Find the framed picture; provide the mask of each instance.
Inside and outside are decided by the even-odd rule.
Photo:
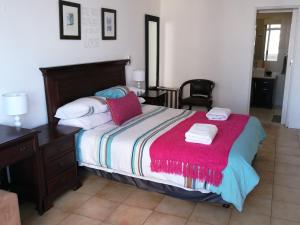
[[[105,40],[116,40],[117,34],[117,21],[116,14],[117,14],[116,10],[103,8],[101,10],[102,28],[102,39]]]
[[[67,39],[80,40],[81,38],[81,21],[80,8],[80,4],[59,0],[59,12],[60,32],[60,39]]]

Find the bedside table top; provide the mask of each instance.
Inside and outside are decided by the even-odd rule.
[[[18,128],[4,125],[0,125],[0,145],[15,141],[17,139],[22,138],[28,135],[32,135],[38,133],[38,131],[34,130],[27,129],[23,128]]]
[[[42,146],[58,140],[66,136],[73,135],[78,132],[81,128],[68,126],[56,125],[58,126],[52,126],[47,124],[35,128],[34,130],[39,131],[40,131],[39,135],[38,136],[39,142],[39,146]]]
[[[144,94],[139,97],[152,98],[156,98],[162,95],[165,95],[166,93],[166,91],[154,90],[147,90]]]

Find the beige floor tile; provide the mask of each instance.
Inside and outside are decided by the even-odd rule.
[[[251,197],[251,196],[247,198],[244,204],[243,214],[244,213],[250,213],[255,214],[255,213],[264,215],[269,216],[271,216],[271,207],[272,203],[270,199],[265,199],[257,197]]]
[[[259,198],[270,199],[271,201],[272,197],[272,191],[273,185],[268,183],[262,183],[260,182],[255,188],[248,196],[251,197],[255,197]]]
[[[276,157],[276,162],[281,163],[283,163],[295,166],[300,166],[300,157],[296,156],[292,156],[283,154],[277,154]]]
[[[296,132],[293,131],[288,129],[289,130],[285,130],[285,131],[281,133],[279,130],[277,138],[278,142],[293,141],[297,141],[298,136]]]
[[[27,220],[22,221],[22,225],[56,225],[67,217],[69,214],[61,210],[55,208],[51,208],[51,209],[41,216],[37,214],[36,215],[31,217]]]
[[[276,150],[278,154],[287,155],[296,156],[300,156],[300,148],[295,148],[282,146],[278,146],[277,150]]]
[[[278,201],[282,201],[286,202],[293,203],[300,205],[300,189],[295,189],[282,186],[276,185],[274,185],[273,190],[273,199]]]
[[[273,201],[272,204],[272,217],[277,218],[289,220],[297,222],[300,222],[300,205],[298,205],[281,201]]]
[[[38,215],[38,211],[36,209],[36,205],[34,203],[28,202],[23,202],[23,203],[19,205],[20,214],[21,220],[22,221],[28,220],[30,218]]]
[[[264,161],[272,161],[272,163],[275,159],[275,152],[259,152],[257,155],[255,160]]]
[[[77,190],[78,192],[90,195],[94,195],[100,191],[107,183],[108,185],[109,180],[102,178],[99,177],[98,179],[87,179],[82,187]]]
[[[135,207],[124,205],[120,205],[110,216],[106,222],[116,225],[139,225],[143,224],[153,211],[147,209],[143,209]]]
[[[100,177],[96,175],[96,174],[85,169],[80,168],[78,173],[82,183],[84,184],[86,181],[94,179],[98,179]]]
[[[276,143],[277,135],[278,135],[278,131],[274,130],[275,131],[271,130],[273,131],[267,130],[265,128],[266,136],[265,140],[272,141],[270,142]]]
[[[273,172],[265,171],[257,171],[257,175],[258,174],[260,178],[260,182],[262,183],[266,183],[273,184],[274,178],[274,174]]]
[[[125,204],[138,207],[150,209],[154,209],[162,200],[164,197],[163,195],[155,192],[146,191],[142,190],[136,190],[125,200],[124,204]]]
[[[101,221],[99,221],[89,218],[82,216],[73,214],[69,216],[61,222],[60,221],[59,225],[101,225]]]
[[[286,220],[279,219],[275,218],[271,218],[271,225],[300,225],[300,223]]]
[[[292,176],[298,176],[300,173],[300,166],[298,167],[287,164],[281,163],[276,163],[275,168],[275,174],[284,174]]]
[[[291,138],[283,139],[281,138],[277,140],[277,145],[283,147],[283,146],[290,147],[298,148],[300,147],[299,142],[299,140],[295,139],[289,139]]]
[[[269,225],[270,223],[270,217],[265,215],[250,213],[238,213],[234,212],[231,217],[229,225]]]
[[[91,196],[74,191],[70,191],[65,194],[57,199],[54,203],[54,207],[61,209],[67,212],[72,212],[76,209],[78,208],[89,199],[91,198]]]
[[[297,135],[298,131],[297,129],[292,129],[281,126],[278,130],[278,136],[288,137],[289,136],[293,136]]]
[[[83,216],[90,217],[90,218],[103,221],[107,219],[110,214],[119,206],[119,203],[113,202],[108,200],[102,199],[95,197],[93,197],[84,204],[79,208],[74,211],[74,213],[79,214]]]
[[[192,202],[179,199],[166,196],[155,209],[155,211],[169,214],[186,218],[188,218],[191,214],[196,204]]]
[[[185,225],[212,225],[207,223],[201,222],[191,221],[187,221],[189,222]]]
[[[251,115],[256,117],[260,119],[259,120],[265,123],[271,122],[273,117],[273,110],[271,109],[257,108],[251,107],[250,109],[250,113]]]
[[[192,214],[190,218],[190,221],[201,222],[216,225],[227,225],[229,221],[232,210],[230,209],[226,209],[222,207],[213,206],[206,203],[198,203]]]
[[[274,172],[274,169],[275,165],[274,161],[267,161],[259,160],[255,160],[253,166],[257,171],[261,171]]]
[[[298,131],[297,129],[287,128],[282,126],[278,129],[277,133],[278,131],[278,136],[281,137],[293,137],[298,135]]]
[[[138,190],[136,188],[130,185],[123,184],[118,182],[110,182],[102,188],[96,195],[97,197],[113,201],[118,202],[123,202],[134,190]]]
[[[266,152],[275,152],[276,150],[276,139],[272,140],[274,139],[268,139],[268,138],[264,140],[260,147],[259,151]]]
[[[144,224],[145,225],[185,225],[186,223],[186,219],[182,218],[183,217],[178,217],[171,215],[164,214],[162,213],[154,212],[146,221]]]
[[[287,187],[293,188],[300,189],[300,176],[292,176],[279,174],[275,174],[274,179],[274,184],[275,184]]]

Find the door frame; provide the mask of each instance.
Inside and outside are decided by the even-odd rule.
[[[293,12],[290,33],[289,45],[287,62],[286,73],[284,91],[283,103],[282,112],[281,124],[288,126],[289,126],[288,121],[288,113],[289,103],[291,88],[291,83],[292,77],[294,73],[294,67],[293,65],[295,53],[295,45],[296,35],[297,19],[299,11],[299,9],[293,9]]]
[[[268,6],[264,7],[256,7],[255,10],[255,17],[254,15],[255,21],[255,25],[253,31],[253,43],[251,62],[251,69],[250,78],[249,97],[248,95],[249,103],[249,114],[250,112],[251,98],[252,82],[253,66],[255,49],[256,31],[256,23],[257,15],[258,11],[278,12],[285,11],[289,10],[292,14],[292,20],[290,33],[288,53],[287,66],[285,81],[284,92],[284,96],[283,100],[282,111],[281,124],[289,126],[288,121],[288,115],[289,101],[291,86],[291,82],[293,74],[293,63],[296,52],[295,48],[295,42],[297,31],[297,23],[298,15],[300,10],[300,6],[278,6],[280,7],[272,6]]]

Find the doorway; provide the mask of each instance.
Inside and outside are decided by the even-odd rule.
[[[287,81],[290,74],[289,62],[291,59],[292,52],[290,50],[293,43],[292,26],[294,15],[293,10],[258,10],[256,17],[256,30],[255,47],[253,59],[252,81],[250,107],[250,114],[259,118],[262,122],[285,123],[285,116],[287,104],[288,91],[289,85]]]

